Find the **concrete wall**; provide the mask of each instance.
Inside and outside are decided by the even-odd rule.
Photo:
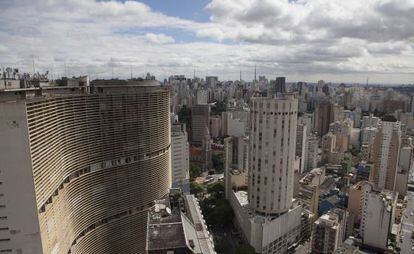
[[[0,187],[1,203],[0,209],[1,227],[6,229],[0,231],[1,235],[0,250],[12,249],[21,253],[42,254],[42,248],[35,196],[30,151],[29,144],[28,129],[26,118],[26,108],[24,102],[13,102],[9,103],[0,103],[0,180],[1,182]]]
[[[302,206],[296,206],[295,208],[275,219],[263,225],[263,241],[262,246],[266,246],[271,243],[275,240],[295,230],[296,227],[300,226],[301,222],[301,218]]]
[[[235,223],[237,226],[241,231],[245,240],[250,241],[251,235],[252,230],[248,214],[246,212],[238,200],[234,191],[229,191],[229,200],[230,204],[233,209],[235,217],[234,216]]]

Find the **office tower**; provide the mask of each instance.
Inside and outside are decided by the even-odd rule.
[[[204,139],[208,131],[210,123],[210,105],[196,105],[191,108],[191,125],[192,135],[191,140],[194,145],[201,146]]]
[[[292,204],[293,194],[293,163],[295,159],[296,132],[297,126],[297,99],[292,95],[287,95],[283,97],[273,98],[252,98],[251,109],[251,122],[250,149],[251,153],[249,165],[250,165],[249,176],[249,201],[250,205],[255,211],[267,214],[282,214],[289,210]]]
[[[5,229],[2,233],[1,249],[21,253],[144,253],[145,247],[147,212],[155,200],[160,198],[167,193],[171,183],[170,162],[170,137],[169,92],[153,80],[103,80],[93,82],[91,94],[87,93],[89,87],[31,87],[25,91],[11,91],[11,93],[20,93],[21,99],[0,103],[0,138],[1,183],[2,206],[0,213]],[[35,89],[35,97],[27,96]]]
[[[394,224],[394,212],[397,201],[397,196],[394,192],[386,191],[381,192],[372,190],[371,192],[365,194],[362,209],[362,215],[360,231],[363,244],[384,250],[387,250],[388,236],[392,229],[392,225]]]
[[[315,122],[314,120],[315,127],[315,131],[321,136],[325,135],[329,130],[330,124],[335,121],[342,120],[343,116],[343,109],[341,106],[333,104],[329,101],[321,101],[317,104],[315,112]]]
[[[305,97],[306,91],[305,92],[306,88],[306,83],[304,82],[298,82],[297,85],[297,90],[299,94],[299,95],[301,98]]]
[[[247,187],[248,183],[248,172],[249,142],[249,138],[244,136],[239,137],[228,137],[224,139],[224,166],[225,188],[226,199],[230,198],[229,197],[229,193],[232,189],[236,190],[243,187]]]
[[[306,140],[307,142],[307,125],[299,123],[298,123],[297,127],[296,148],[295,155],[300,158],[300,166],[299,164],[300,173],[303,173],[305,170],[305,163],[307,160],[306,155],[307,157],[307,150],[308,146]]]
[[[307,155],[305,158],[305,168],[308,170],[312,170],[312,169],[317,167],[318,165],[319,160],[318,156],[319,152],[319,138],[315,135],[311,134],[311,135],[307,137],[307,143],[306,141],[307,149]]]
[[[188,138],[185,124],[182,124],[177,121],[172,123],[171,130],[171,148],[172,170],[172,188],[181,188],[184,193],[189,193],[190,189],[189,182],[190,177],[189,174],[189,149]]]
[[[156,200],[154,205],[149,212],[147,228],[148,228],[148,237],[146,243],[146,254],[169,254],[174,253],[211,254],[215,254],[213,240],[207,228],[197,200],[194,195],[185,195],[181,193],[180,189],[171,189],[169,194],[160,200]]]
[[[286,78],[284,77],[277,77],[275,83],[274,92],[277,93],[286,93]]]
[[[347,212],[344,210],[336,208],[323,215],[316,220],[313,225],[312,242],[312,254],[329,254],[334,253],[335,249],[339,248],[344,240],[346,227],[347,216]]]
[[[216,86],[218,82],[218,77],[216,76],[206,76],[206,82],[207,86],[212,88],[216,87]]]
[[[372,150],[372,156],[371,156],[374,166],[371,172],[371,179],[376,185],[380,189],[395,190],[396,177],[399,155],[401,140],[401,128],[399,122],[392,122],[382,121],[379,127],[378,132],[374,140]]]
[[[205,131],[204,130],[205,135],[201,142],[201,146],[194,146],[194,145],[190,147],[190,162],[193,164],[198,166],[204,171],[211,169],[212,165],[212,155],[213,151],[211,147],[212,140],[211,142],[209,131],[207,127],[206,126]]]

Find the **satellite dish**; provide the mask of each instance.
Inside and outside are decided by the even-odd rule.
[[[169,207],[165,207],[167,208],[165,209],[167,214],[170,215],[171,215],[171,209]]]

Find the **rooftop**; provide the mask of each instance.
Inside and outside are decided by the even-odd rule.
[[[167,250],[186,249],[192,253],[214,253],[214,246],[206,226],[199,207],[198,202],[193,195],[183,195],[179,189],[171,189],[169,193],[163,199],[155,201],[156,203],[149,212],[147,230],[147,248],[148,253],[157,253],[162,250]]]

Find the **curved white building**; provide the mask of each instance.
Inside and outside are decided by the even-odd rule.
[[[171,186],[169,93],[155,81],[136,81],[106,80],[94,82],[91,93],[76,93],[68,92],[64,94],[40,96],[29,99],[17,100],[0,103],[0,152],[0,160],[3,164],[1,193],[5,200],[0,215],[7,230],[1,236],[6,235],[0,246],[0,251],[10,250],[14,253],[60,253],[144,253],[145,248],[147,213],[154,201],[164,196]]]

